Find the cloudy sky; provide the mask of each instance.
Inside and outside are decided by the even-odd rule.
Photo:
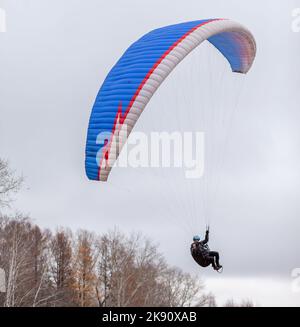
[[[200,272],[207,285],[207,289],[215,294],[220,304],[229,298],[251,298],[259,305],[300,305],[300,295],[291,274],[294,268],[300,267],[300,200],[300,120],[298,88],[300,84],[300,34],[292,31],[292,10],[300,6],[300,2],[295,0],[258,1],[218,0],[204,1],[194,0],[165,2],[159,1],[118,0],[111,2],[99,0],[0,0],[0,7],[6,10],[7,33],[0,33],[0,143],[0,157],[9,159],[11,166],[25,176],[26,184],[13,207],[29,214],[41,226],[53,228],[59,225],[75,228],[84,228],[100,233],[116,226],[124,232],[140,231],[155,241],[170,263],[192,273],[200,271],[189,255],[190,237],[196,233],[202,233],[205,225],[203,203],[210,207],[211,247],[220,251],[225,269],[223,275],[217,275],[209,269]],[[180,177],[178,170],[167,171],[114,168],[109,182],[104,184],[87,181],[84,170],[84,156],[86,132],[91,107],[101,84],[109,70],[127,47],[140,36],[154,28],[180,22],[212,17],[224,17],[233,19],[248,27],[256,38],[258,49],[256,61],[250,73],[241,81],[224,68],[225,88],[216,82],[206,88],[198,87],[202,77],[217,73],[227,63],[210,48],[204,46],[202,52],[196,52],[172,74],[153,98],[136,127],[140,131],[182,130],[207,128],[208,135],[214,134],[211,121],[201,126],[202,113],[195,103],[202,100],[201,108],[224,106],[219,110],[237,109],[230,124],[228,138],[220,171],[214,172],[221,176],[215,197],[208,197],[202,187],[197,194],[196,187]],[[168,116],[168,109],[178,112],[177,120]],[[186,117],[184,109],[193,114]]]

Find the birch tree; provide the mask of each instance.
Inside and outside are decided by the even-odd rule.
[[[52,298],[51,286],[48,277],[48,264],[47,249],[48,233],[45,231],[42,232],[37,226],[33,226],[27,217],[20,215],[13,218],[1,217],[0,222],[0,266],[4,269],[6,277],[6,291],[2,305],[7,307],[24,306],[36,306],[49,305],[49,302]]]

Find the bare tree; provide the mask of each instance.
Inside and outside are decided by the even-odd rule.
[[[19,306],[34,306],[47,305],[52,295],[48,284],[47,249],[48,235],[47,231],[41,231],[38,227],[31,224],[28,218],[19,215],[11,219],[5,217],[1,217],[0,222],[0,265],[5,270],[6,280],[6,292],[3,305],[8,307]]]
[[[224,307],[253,307],[255,306],[253,302],[250,300],[249,299],[243,300],[239,303],[234,301],[235,300],[231,299],[226,302],[225,301]]]
[[[212,293],[207,293],[209,294],[205,294],[201,295],[198,301],[195,306],[198,307],[217,307],[217,305],[215,297]]]
[[[8,162],[1,159],[0,160],[0,208],[5,206],[9,206],[12,200],[12,194],[17,192],[19,189],[23,181],[23,177],[17,177],[15,176],[15,172],[9,168]]]
[[[71,306],[73,302],[74,293],[72,287],[74,283],[72,267],[72,257],[73,253],[72,246],[72,234],[70,230],[66,230],[62,229],[57,230],[50,243],[50,252],[51,256],[49,266],[50,264],[51,280],[52,278],[55,291],[56,305],[63,306]]]
[[[247,299],[243,300],[240,304],[240,307],[253,307],[257,306],[251,301],[253,300]]]
[[[141,237],[137,234],[133,234],[129,239],[116,230],[115,230],[103,236],[98,243],[99,249],[99,256],[97,268],[97,288],[98,302],[100,306],[133,306],[136,302],[140,302],[143,297],[142,305],[145,304],[146,299],[149,298],[148,293],[148,285],[153,280],[152,276],[154,269],[154,265],[151,265],[158,257],[153,246],[149,242],[145,242],[144,248],[141,248]]]
[[[134,253],[134,243],[129,244],[124,236],[115,230],[105,235],[98,240],[99,257],[97,263],[97,283],[96,288],[98,303],[101,306],[120,306],[124,295],[124,284],[128,276],[126,277],[129,267],[133,267]]]
[[[203,291],[204,287],[204,283],[196,276],[191,276],[190,274],[182,272],[179,268],[168,268],[165,272],[163,276],[163,282],[165,291],[166,301],[167,306],[176,307],[202,306],[207,305],[207,297]]]
[[[98,243],[99,249],[99,256],[97,268],[97,291],[98,305],[105,306],[189,306],[198,301],[202,300],[201,293],[204,284],[196,278],[188,274],[184,274],[180,269],[169,268],[155,245],[138,234],[133,234],[129,238],[115,230],[103,236]]]

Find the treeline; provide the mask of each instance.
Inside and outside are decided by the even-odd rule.
[[[203,294],[203,283],[197,278],[176,268],[169,267],[155,245],[137,233],[127,237],[116,230],[100,235],[83,230],[73,234],[70,230],[62,228],[53,233],[47,229],[43,230],[28,219],[21,216],[10,218],[1,216],[0,221],[0,266],[5,272],[6,279],[5,284],[6,292],[0,294],[0,305],[8,307],[23,306],[78,306],[82,307],[97,306],[101,307],[106,306],[215,306],[214,296]]]
[[[214,295],[204,293],[204,285],[199,279],[177,268],[169,266],[155,244],[137,233],[127,236],[116,230],[101,235],[84,230],[80,230],[75,233],[66,228],[59,228],[55,232],[41,228],[35,224],[28,218],[20,214],[10,217],[1,214],[1,209],[10,205],[13,198],[13,194],[17,192],[22,184],[22,178],[17,176],[9,167],[8,163],[0,159],[0,306],[9,307],[35,307],[48,306],[55,307],[68,306],[85,307],[96,306],[100,307],[109,306],[113,307],[122,306],[216,306]],[[254,306],[250,301],[243,301],[240,305],[230,299],[224,306]]]

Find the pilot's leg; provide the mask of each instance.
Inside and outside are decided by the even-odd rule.
[[[210,251],[209,254],[210,257],[213,257],[215,262],[218,268],[220,266],[219,261],[219,253],[215,251]]]
[[[212,265],[212,266],[216,271],[217,267],[215,261],[215,260],[214,256],[208,255],[210,256],[208,256],[205,258],[208,263]]]

